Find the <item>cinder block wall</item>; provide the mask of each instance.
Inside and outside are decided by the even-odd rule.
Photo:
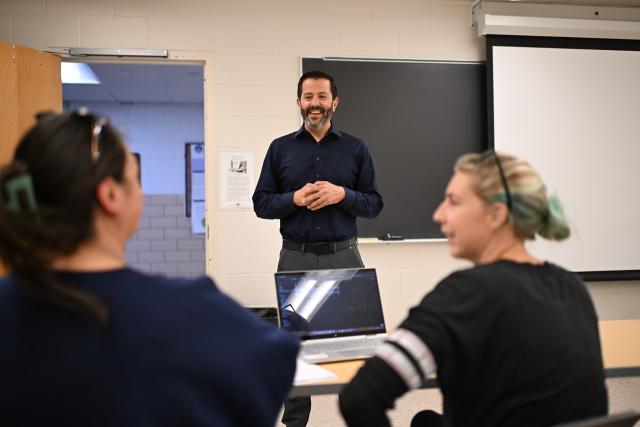
[[[144,208],[139,229],[127,244],[126,257],[128,264],[134,268],[144,271],[176,276],[189,276],[194,277],[205,274],[205,243],[204,234],[192,234],[190,218],[185,217],[185,199],[183,195],[146,195],[144,199]]]

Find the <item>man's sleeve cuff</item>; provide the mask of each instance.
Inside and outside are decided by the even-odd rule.
[[[347,210],[351,208],[355,202],[356,194],[353,190],[343,187],[345,190],[345,195],[344,199],[337,205],[340,207]]]
[[[293,212],[295,210],[296,206],[293,201],[294,192],[287,192],[289,193],[284,193],[280,194],[280,203],[282,210],[288,214],[289,213]]]

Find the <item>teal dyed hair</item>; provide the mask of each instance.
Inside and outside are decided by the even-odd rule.
[[[507,204],[507,198],[495,157],[499,156],[511,197],[510,220],[513,224],[517,235],[526,239],[534,239],[536,234],[551,240],[562,240],[568,238],[570,231],[560,201],[556,196],[548,196],[544,185],[537,171],[527,162],[510,155],[499,153],[468,154],[458,158],[454,170],[474,175],[474,192],[488,204],[501,203]]]

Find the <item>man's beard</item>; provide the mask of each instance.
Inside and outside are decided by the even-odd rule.
[[[331,108],[325,110],[324,108],[315,106],[307,109],[306,110],[301,108],[301,114],[305,124],[311,129],[317,130],[323,127],[325,123],[329,122],[332,116],[333,112]],[[321,116],[319,120],[314,122],[309,117],[309,113],[314,110],[320,110]]]

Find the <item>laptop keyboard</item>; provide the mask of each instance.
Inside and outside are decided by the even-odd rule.
[[[383,342],[385,338],[379,337],[381,338],[357,340],[350,340],[316,343],[305,343],[302,348],[303,355],[304,354],[333,353],[347,351],[373,350]]]

